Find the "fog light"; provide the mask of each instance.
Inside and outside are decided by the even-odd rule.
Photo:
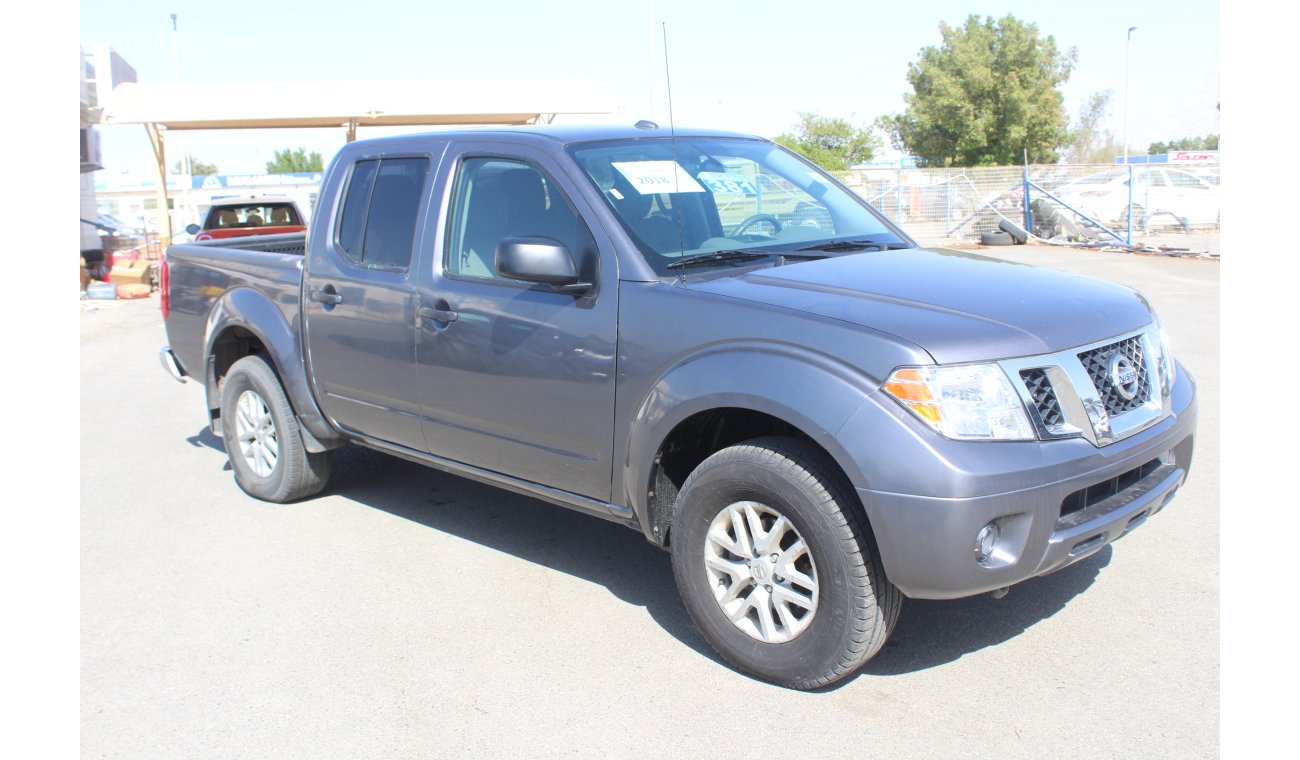
[[[976,537],[976,549],[977,561],[982,564],[986,563],[991,557],[995,549],[1000,536],[1000,529],[996,523],[990,522],[979,531]]]

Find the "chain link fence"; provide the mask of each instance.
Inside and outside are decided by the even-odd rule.
[[[1174,163],[1131,166],[1113,165],[1032,165],[1026,167],[989,167],[942,169],[919,169],[888,167],[857,168],[836,173],[845,184],[916,238],[980,240],[982,235],[997,235],[1000,223],[1007,222],[1038,237],[1063,242],[1129,242],[1129,223],[1132,219],[1132,235],[1205,232],[1219,229],[1219,163]],[[1026,219],[1026,198],[1032,213]]]

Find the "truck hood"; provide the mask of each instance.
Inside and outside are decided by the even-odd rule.
[[[1049,353],[1090,343],[1147,326],[1153,318],[1144,298],[1132,289],[1102,280],[985,257],[971,253],[937,248],[868,252],[792,264],[690,284],[690,288],[852,323],[902,338],[923,348],[939,363],[983,361]]]

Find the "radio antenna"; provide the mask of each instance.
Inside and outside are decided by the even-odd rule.
[[[674,119],[673,114],[671,90],[671,78],[668,53],[668,45],[666,31],[666,22],[661,22],[664,48],[665,70],[665,74],[667,90],[667,98],[669,114],[670,134],[675,141]]]
[[[666,30],[666,22],[661,22],[664,48],[665,72],[668,108],[669,112],[670,140],[672,153],[674,194],[672,209],[672,215],[678,232],[681,255],[685,253],[684,233],[682,225],[682,216],[678,207],[681,196],[679,184],[679,174],[682,170],[677,158],[677,148],[675,134],[675,124],[673,112],[671,90],[671,78],[668,53],[668,44]],[[684,274],[679,272],[679,281],[684,282]]]

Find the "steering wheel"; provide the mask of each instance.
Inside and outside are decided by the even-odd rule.
[[[737,237],[744,233],[749,227],[761,222],[767,222],[773,225],[775,233],[780,233],[782,229],[782,224],[775,216],[768,214],[755,214],[745,219],[732,231],[731,236]]]

